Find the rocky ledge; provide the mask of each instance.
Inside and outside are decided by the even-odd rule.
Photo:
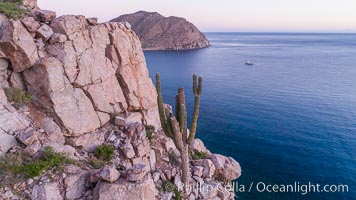
[[[210,46],[209,42],[205,35],[201,32],[191,23],[186,20],[187,19],[172,16],[170,17],[165,17],[156,12],[150,12],[141,11],[131,14],[122,15],[110,21],[117,22],[128,22],[131,26],[140,39],[144,50],[182,50],[197,49],[204,48]]]
[[[139,39],[128,25],[114,22],[98,24],[96,19],[82,16],[66,15],[57,18],[55,12],[39,9],[34,0],[27,0],[25,5],[32,9],[27,15],[18,20],[10,19],[0,14],[0,176],[0,199],[31,199],[36,200],[59,199],[179,199],[180,195],[185,199],[234,199],[234,193],[220,189],[241,175],[240,166],[234,159],[211,153],[199,139],[195,139],[191,146],[192,153],[204,155],[189,162],[190,184],[199,187],[184,191],[181,184],[181,172],[179,152],[173,140],[162,131],[157,104],[157,92],[149,76]],[[49,148],[72,161],[62,167],[47,167],[40,163],[43,162],[50,166],[56,166],[64,158],[52,156],[53,162],[40,160]],[[100,147],[111,147],[103,151],[111,156],[100,161]],[[19,174],[20,165],[27,167],[26,176]],[[12,173],[6,173],[6,166],[10,165]],[[47,169],[37,174],[38,167]],[[208,188],[221,188],[212,190]],[[17,167],[11,168],[11,164]]]

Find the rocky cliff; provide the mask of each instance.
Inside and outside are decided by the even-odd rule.
[[[210,44],[205,35],[197,29],[194,25],[183,18],[173,17],[165,17],[156,12],[150,12],[140,11],[135,13],[123,15],[110,21],[117,22],[128,22],[139,37],[141,41],[143,50],[184,50],[204,48],[210,46]]]
[[[196,199],[233,199],[233,192],[222,190],[193,190],[185,193],[180,187],[181,182],[181,170],[179,166],[179,152],[172,139],[166,136],[161,128],[157,105],[157,93],[148,72],[139,39],[131,28],[124,24],[115,22],[98,24],[96,19],[70,15],[57,17],[55,12],[39,9],[35,0],[26,0],[25,5],[31,10],[26,16],[16,20],[8,18],[0,14],[0,176],[0,199],[32,199],[36,200],[57,199],[167,199],[178,198],[182,192],[183,198]],[[211,153],[199,139],[195,139],[191,148],[193,153],[203,153],[204,157],[190,162],[191,184],[203,186],[206,188],[226,186],[228,180],[236,179],[242,174],[239,164],[231,158]],[[47,147],[71,160],[70,164],[60,167],[47,167],[57,166],[62,159],[50,160]],[[108,145],[112,150],[110,160],[101,161],[98,148]],[[38,168],[46,170],[35,173]],[[23,177],[20,168],[26,172]]]

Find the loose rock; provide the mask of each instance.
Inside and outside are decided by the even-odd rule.
[[[62,43],[66,41],[67,39],[67,37],[63,34],[58,33],[54,33],[51,38],[50,40],[50,44],[58,43]]]
[[[23,5],[27,7],[28,8],[33,9],[37,7],[37,0],[23,0]]]
[[[40,126],[48,136],[48,140],[51,142],[60,144],[64,144],[65,140],[65,139],[62,132],[60,127],[56,124],[52,118],[46,117],[40,121]]]
[[[16,145],[17,145],[17,143],[15,137],[7,134],[5,133],[1,133],[1,130],[0,132],[0,156],[2,156],[11,148]]]
[[[53,30],[47,25],[45,24],[41,26],[37,31],[37,37],[39,37],[43,39],[43,41],[46,41],[50,39],[50,38],[53,34]]]
[[[21,21],[25,26],[30,33],[34,33],[36,32],[38,28],[40,28],[41,25],[32,17],[26,17],[22,19],[21,20]]]
[[[24,150],[27,154],[32,155],[36,154],[42,147],[41,143],[38,141],[36,141],[26,147]]]
[[[133,182],[137,182],[142,180],[147,173],[148,172],[147,167],[147,166],[142,164],[139,164],[135,165],[131,168],[127,170],[126,179],[127,180]]]
[[[119,116],[116,116],[115,119],[115,124],[119,126],[125,127],[126,125],[126,120],[123,118]]]
[[[135,152],[132,145],[129,143],[124,145],[121,148],[121,150],[124,156],[129,159],[134,157],[135,156]]]
[[[39,58],[37,48],[32,36],[23,25],[20,21],[8,20],[3,24],[1,37],[0,42],[1,48],[7,58],[11,61],[14,72],[20,72],[25,70],[29,68],[35,64]]]
[[[200,166],[204,168],[203,172],[202,177],[207,178],[212,178],[215,173],[215,167],[212,161],[208,159],[203,159],[199,160],[196,160],[192,161],[194,166]]]
[[[37,20],[41,22],[48,23],[53,21],[56,17],[56,13],[52,11],[39,9],[34,12],[35,15]]]
[[[60,194],[59,188],[57,184],[55,183],[45,183],[41,185],[35,185],[33,188],[32,193],[31,200],[57,200],[62,199],[62,196]]]
[[[229,157],[226,157],[222,155],[217,154],[213,154],[210,158],[214,164],[215,166],[217,175],[229,181],[234,180],[240,177],[241,175],[241,168],[238,162],[236,162],[233,158]]]
[[[191,145],[191,150],[195,152],[203,152],[209,154],[211,154],[209,150],[208,151],[204,144],[200,139],[196,138],[197,139],[194,139]]]
[[[19,132],[16,137],[18,137],[16,138],[24,144],[27,145],[29,145],[38,140],[38,136],[37,138],[38,133],[32,128],[31,127],[24,130]]]
[[[111,166],[109,167],[104,167],[99,174],[100,177],[105,181],[112,183],[116,181],[120,176],[120,173],[115,167]]]
[[[66,195],[66,199],[71,200],[77,199],[83,196],[85,192],[85,187],[87,178],[89,177],[89,173],[84,171],[67,177],[66,176],[64,183],[65,183]]]

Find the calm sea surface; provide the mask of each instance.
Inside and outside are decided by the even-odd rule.
[[[237,192],[238,199],[321,199],[325,200],[356,199],[356,34],[281,34],[259,33],[208,33],[207,35],[213,46],[207,49],[179,52],[148,51],[144,52],[153,81],[156,71],[161,73],[164,101],[174,105],[174,97],[179,86],[186,88],[187,107],[191,118],[193,103],[191,76],[195,72],[204,77],[204,82],[197,136],[202,139],[211,151],[233,157],[241,164],[243,174],[238,181],[239,185],[245,185],[247,191],[252,181],[254,185],[251,192]],[[297,181],[301,184],[347,184],[349,193],[314,193],[303,195],[299,193],[259,193],[254,186],[259,182],[270,184],[293,184]],[[252,66],[245,66],[247,59],[256,63]]]

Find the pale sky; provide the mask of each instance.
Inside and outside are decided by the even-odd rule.
[[[40,8],[56,11],[58,16],[65,14],[80,14],[90,17],[98,17],[101,22],[107,21],[120,15],[131,13],[141,10],[158,12],[165,16],[176,16],[183,17],[194,24],[200,29],[205,32],[214,31],[220,32],[225,31],[248,32],[248,31],[283,32],[356,32],[356,0],[37,0]]]

